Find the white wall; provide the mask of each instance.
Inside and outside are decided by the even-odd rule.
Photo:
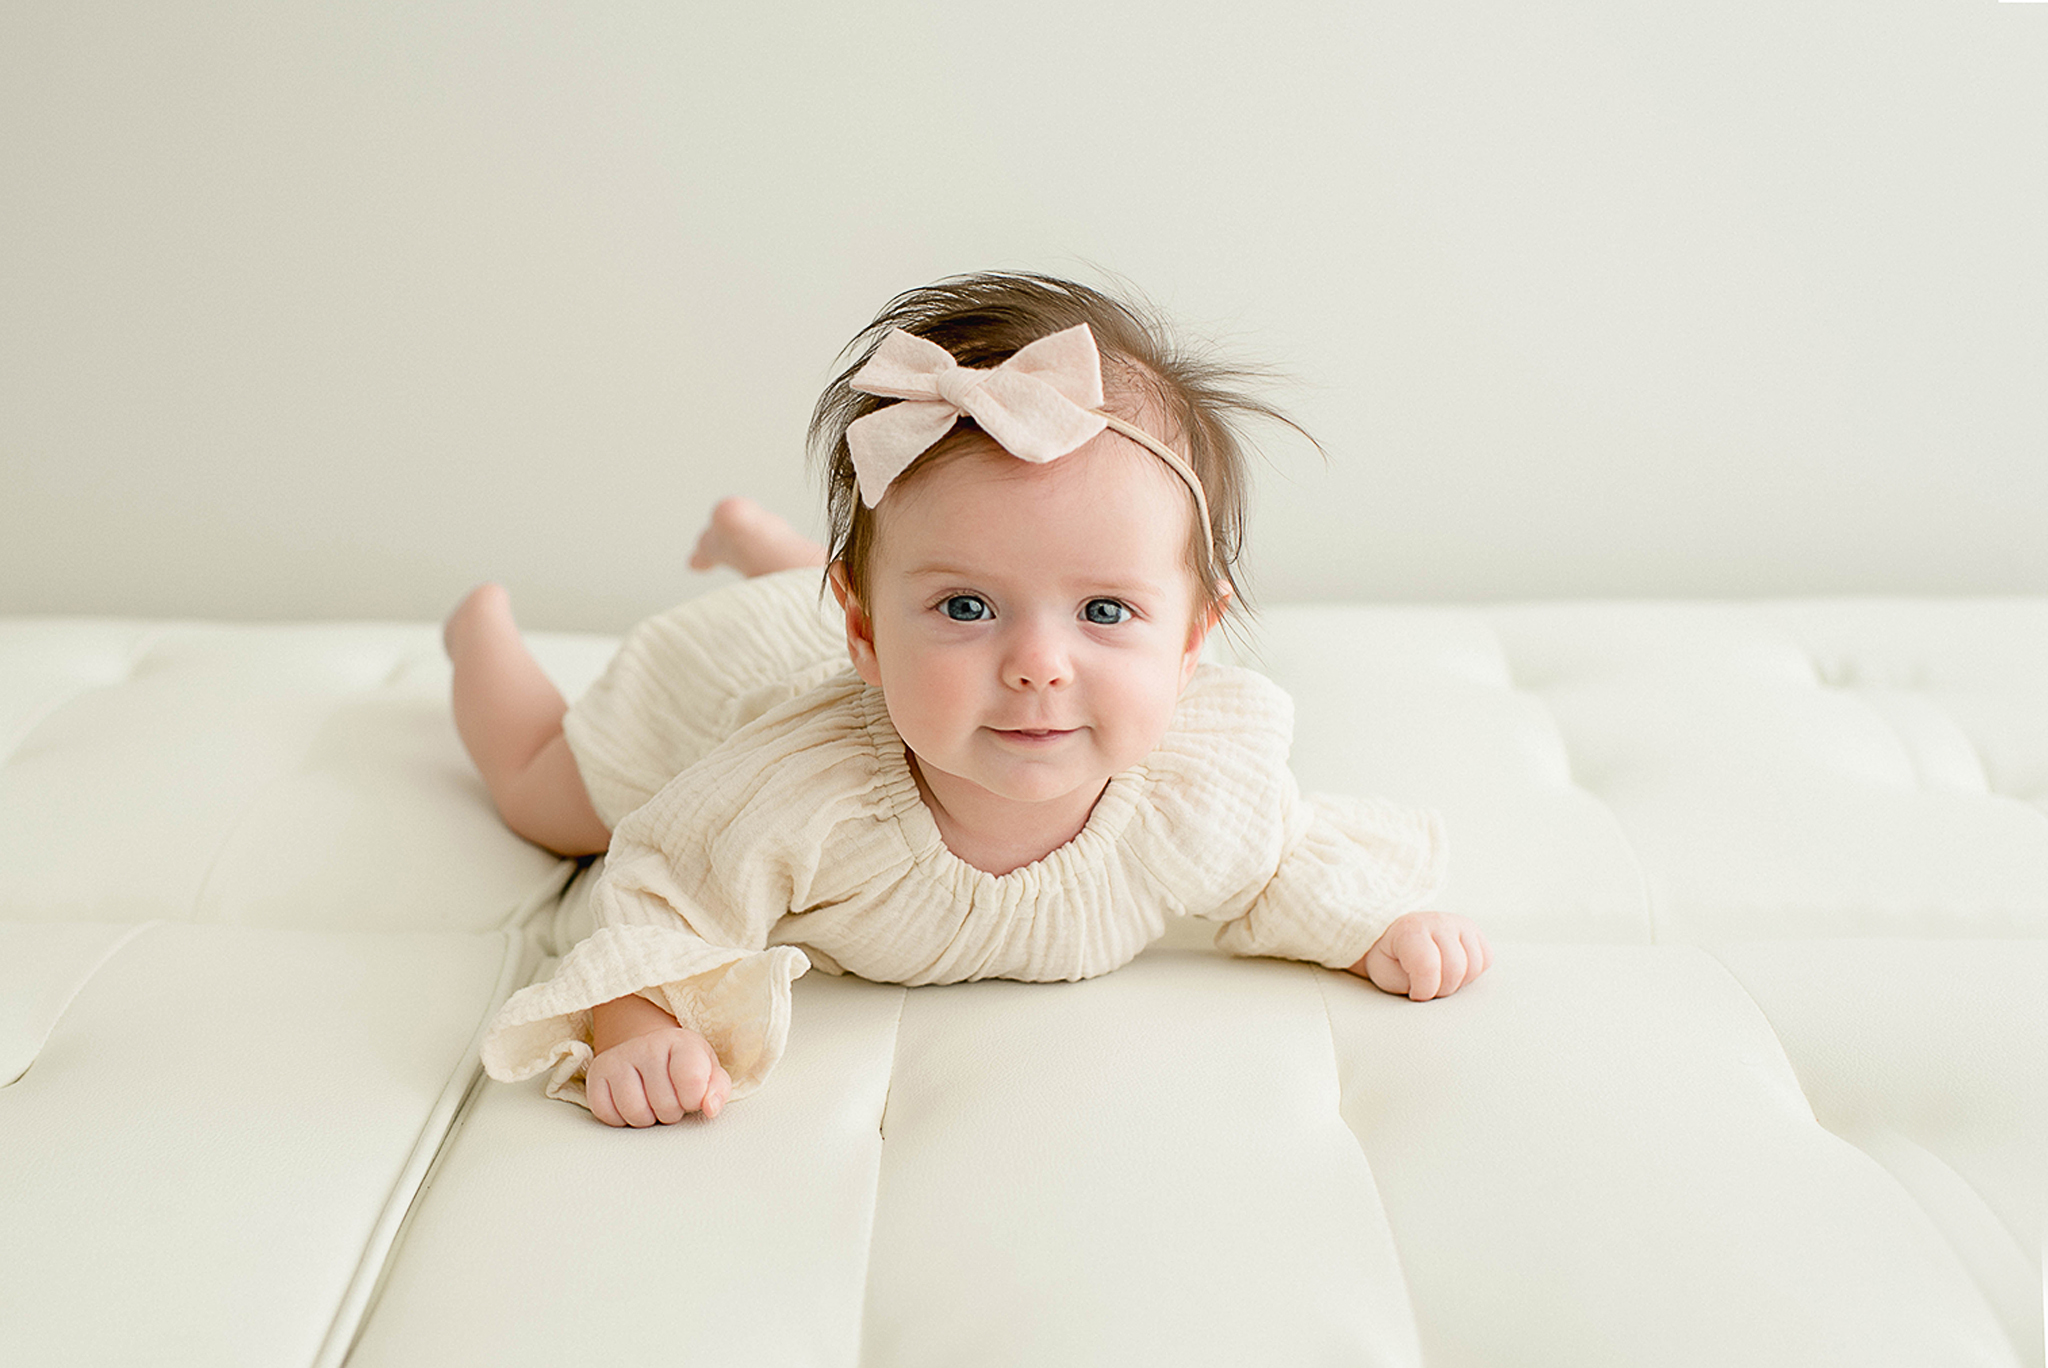
[[[0,611],[435,617],[474,579],[506,578],[530,625],[612,629],[706,584],[681,564],[711,498],[743,489],[815,527],[800,431],[839,346],[897,289],[971,267],[1115,268],[1193,324],[1299,377],[1287,396],[1333,457],[1284,446],[1262,486],[1252,570],[1264,598],[2048,591],[2048,6],[1973,0],[1333,4],[1240,2],[819,5],[406,3],[190,5],[14,0],[0,10]]]

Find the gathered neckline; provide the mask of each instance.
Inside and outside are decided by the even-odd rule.
[[[1081,868],[1095,866],[1118,846],[1150,783],[1151,773],[1143,761],[1112,776],[1081,829],[1073,837],[1039,858],[1000,875],[971,865],[946,844],[934,815],[925,802],[910,764],[908,748],[894,727],[881,690],[864,682],[857,703],[862,730],[872,750],[882,800],[905,840],[911,864],[946,883],[987,881],[995,889],[1044,882],[1065,883]],[[1179,729],[1178,707],[1161,745]]]

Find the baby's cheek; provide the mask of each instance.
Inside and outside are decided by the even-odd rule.
[[[973,694],[966,670],[940,656],[926,655],[902,660],[902,669],[884,671],[884,697],[897,732],[917,752],[927,747],[945,745],[958,732],[970,729],[969,716],[973,711]]]
[[[1112,762],[1118,770],[1137,763],[1154,750],[1172,725],[1179,692],[1177,670],[1145,670],[1119,680],[1114,703],[1116,722],[1112,730],[1114,737]]]

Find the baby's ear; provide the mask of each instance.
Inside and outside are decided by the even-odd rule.
[[[1190,626],[1188,638],[1183,657],[1181,687],[1185,689],[1199,663],[1200,656],[1208,635],[1219,623],[1228,606],[1232,592],[1228,582],[1219,582],[1216,587],[1216,596],[1214,601],[1198,610]]]
[[[853,588],[844,561],[833,561],[828,568],[828,581],[835,597],[843,610],[849,657],[858,675],[871,686],[880,687],[881,680],[874,647],[872,624]]]

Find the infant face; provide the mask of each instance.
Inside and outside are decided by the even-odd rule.
[[[867,606],[873,641],[873,660],[857,665],[884,693],[891,718],[939,802],[1079,803],[1083,817],[1111,776],[1142,759],[1156,745],[1195,666],[1203,637],[1186,550],[1194,508],[1181,481],[1151,454],[1108,431],[1068,456],[1040,466],[1011,457],[985,440],[886,496],[878,508]]]

